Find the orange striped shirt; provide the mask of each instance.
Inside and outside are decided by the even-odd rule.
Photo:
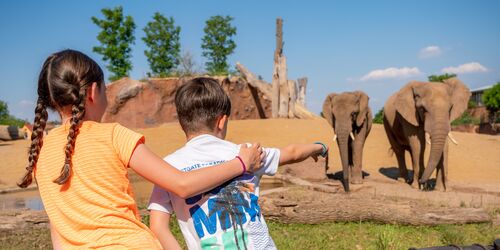
[[[69,123],[54,129],[43,139],[43,144],[37,164],[35,175],[40,194],[51,223],[60,236],[63,249],[84,248],[135,249],[161,249],[160,244],[153,234],[141,221],[135,201],[133,191],[127,175],[128,164],[135,147],[145,141],[143,136],[115,123],[101,123],[86,121],[81,124],[76,140],[72,162],[71,176],[68,182],[62,186],[53,182],[59,175],[65,159],[64,147],[67,141]]]

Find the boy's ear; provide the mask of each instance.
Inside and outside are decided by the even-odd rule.
[[[228,116],[226,115],[222,115],[218,120],[217,124],[217,128],[220,130],[223,130],[228,119]]]

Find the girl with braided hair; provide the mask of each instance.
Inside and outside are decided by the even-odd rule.
[[[237,158],[217,166],[184,173],[174,168],[150,151],[144,144],[144,137],[116,123],[99,123],[107,105],[103,73],[97,63],[83,53],[72,50],[64,50],[49,56],[43,64],[38,81],[38,96],[26,174],[18,185],[24,188],[28,187],[35,179],[50,222],[52,240],[55,249],[94,248],[161,249],[161,245],[150,230],[141,221],[127,172],[129,167],[146,179],[181,197],[187,198],[211,189],[247,171],[252,172],[259,170],[263,156],[261,147],[255,142],[251,148],[242,147]],[[48,116],[47,109],[58,111],[63,124],[44,137],[44,130]]]

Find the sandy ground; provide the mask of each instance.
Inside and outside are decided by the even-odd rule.
[[[466,188],[468,193],[473,193],[475,187],[488,192],[500,192],[500,137],[487,135],[453,132],[459,145],[450,144],[449,151],[449,174],[450,184],[458,190]],[[330,172],[334,173],[341,170],[338,148],[332,141],[333,134],[332,130],[324,120],[298,120],[270,119],[268,120],[246,120],[230,121],[228,131],[227,139],[236,143],[251,142],[258,142],[267,147],[282,147],[292,143],[308,143],[318,141],[326,142],[331,147],[330,154]],[[397,173],[396,158],[389,153],[389,145],[382,125],[374,124],[365,146],[363,162],[363,170],[368,173],[367,182],[374,180],[381,183],[396,183],[388,172],[393,174]],[[21,178],[27,160],[26,153],[30,142],[22,140],[16,141],[0,142],[0,189],[15,187],[15,183]],[[146,143],[157,155],[164,156],[174,151],[185,143],[184,134],[177,123],[170,123],[156,128],[137,130],[146,136]],[[314,163],[312,160],[298,166],[295,172],[306,177],[310,168],[312,176],[324,175],[324,162]],[[406,190],[405,184],[394,184]],[[150,186],[146,186],[145,193],[149,190]],[[409,166],[411,166],[408,155],[407,160]]]

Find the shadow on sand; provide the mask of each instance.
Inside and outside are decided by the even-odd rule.
[[[340,181],[342,184],[345,191],[345,184],[343,180],[343,172],[341,171],[340,171],[333,173],[327,173],[326,175],[328,179],[331,179]],[[362,171],[362,177],[363,179],[371,174],[367,173],[369,172]]]
[[[397,167],[382,167],[379,169],[379,173],[391,179],[396,180],[398,179],[399,175],[399,168]],[[436,180],[437,179],[433,178],[428,180],[423,189],[425,191],[430,191],[434,189],[436,184]],[[412,170],[408,170],[408,174],[410,178],[407,182],[409,184],[413,183],[412,182],[414,171]]]

